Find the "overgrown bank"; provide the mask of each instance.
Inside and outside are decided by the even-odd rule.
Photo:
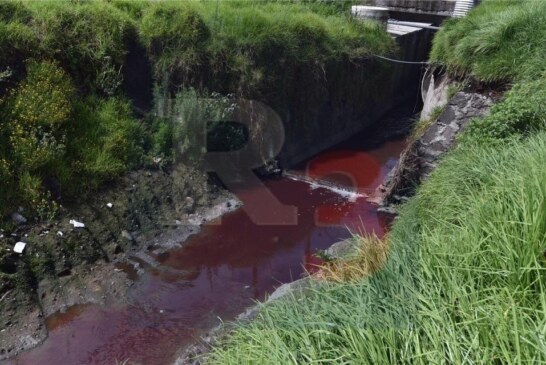
[[[24,327],[16,312],[28,304],[34,309],[41,299],[35,294],[40,281],[67,281],[75,273],[97,261],[111,261],[128,251],[140,248],[133,239],[151,227],[149,234],[165,228],[212,202],[219,195],[217,189],[207,185],[205,174],[196,170],[195,161],[189,160],[173,166],[175,143],[182,142],[181,150],[190,152],[195,147],[187,124],[156,116],[154,103],[178,95],[177,104],[191,103],[202,96],[213,96],[213,111],[205,110],[207,118],[226,106],[224,94],[262,100],[293,122],[311,128],[311,123],[325,105],[335,111],[357,104],[364,95],[346,87],[347,79],[371,83],[384,69],[366,62],[369,55],[395,51],[394,42],[375,24],[352,21],[341,10],[346,4],[319,2],[232,1],[226,2],[194,1],[96,1],[80,2],[0,1],[0,159],[0,212],[3,230],[0,237],[0,306],[10,327],[3,336],[0,357],[11,355],[17,327]],[[18,240],[28,243],[22,256],[11,251]],[[74,218],[85,221],[86,229],[76,230],[67,223]],[[215,131],[217,139],[229,146],[234,136]],[[192,127],[198,128],[208,119],[192,120]]]
[[[0,193],[2,213],[21,205],[36,212],[54,209],[56,198],[69,199],[114,178],[135,167],[150,164],[152,157],[170,155],[171,151],[164,149],[171,136],[164,120],[137,117],[127,96],[135,94],[134,80],[147,73],[151,76],[136,87],[151,99],[152,83],[156,84],[160,95],[170,97],[182,86],[195,88],[205,93],[234,94],[267,102],[281,113],[298,110],[293,120],[304,123],[309,112],[328,99],[358,100],[336,82],[343,82],[343,77],[378,77],[365,68],[337,69],[343,65],[347,67],[370,53],[383,53],[393,49],[393,44],[387,35],[374,25],[349,20],[342,15],[324,15],[328,7],[262,2],[151,2],[147,1],[29,2],[0,2],[0,72],[1,112],[4,117],[0,135],[2,144],[0,175],[5,182]]]
[[[197,108],[198,97],[215,95],[217,109],[227,106],[222,95],[232,95],[264,101],[293,122],[308,128],[326,106],[334,112],[360,105],[361,93],[354,93],[346,86],[349,79],[371,82],[381,75],[364,61],[370,53],[383,53],[395,50],[389,35],[372,23],[363,23],[349,19],[336,2],[281,3],[265,1],[247,2],[96,1],[60,2],[8,1],[0,2],[0,157],[0,214],[5,222],[5,239],[1,240],[0,266],[15,242],[10,216],[14,213],[22,213],[29,223],[54,219],[64,207],[76,205],[90,197],[100,188],[133,170],[141,168],[162,169],[173,161],[173,144],[191,142],[181,150],[191,150],[195,141],[191,129],[203,128],[206,118],[183,123],[160,117],[152,110],[154,102],[159,105],[184,89],[192,88],[178,97]],[[216,130],[218,144],[229,147],[237,136]],[[192,166],[193,161],[181,161]]]
[[[546,361],[546,349],[544,345],[546,317],[545,270],[546,227],[545,223],[546,175],[542,166],[546,153],[546,76],[545,71],[546,3],[534,1],[492,1],[484,2],[463,19],[449,21],[435,38],[431,58],[455,77],[478,85],[513,86],[501,102],[494,106],[489,116],[473,121],[459,139],[459,146],[449,154],[402,210],[387,241],[388,257],[384,266],[372,275],[341,282],[316,282],[306,296],[289,298],[264,307],[257,320],[236,329],[229,339],[216,347],[208,361],[219,364],[333,363],[348,364],[404,363],[409,364],[451,363],[540,363]]]

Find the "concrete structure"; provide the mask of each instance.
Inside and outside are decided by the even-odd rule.
[[[390,18],[404,21],[429,22],[435,25],[439,25],[446,19],[452,17],[463,17],[475,6],[481,1],[479,0],[373,0],[374,4],[379,7],[389,8]]]
[[[455,17],[463,17],[479,2],[476,0],[457,0],[454,8],[452,16]]]
[[[336,85],[350,92],[351,88],[362,95],[359,105],[348,105],[344,108],[334,107],[333,103],[325,104],[319,117],[312,123],[305,125],[289,118],[283,120],[285,127],[285,141],[284,146],[278,158],[282,167],[286,168],[308,159],[318,153],[343,141],[381,121],[384,116],[392,110],[408,102],[420,99],[420,84],[425,65],[419,63],[427,60],[434,31],[421,27],[415,22],[413,26],[389,24],[387,30],[397,42],[400,51],[391,58],[408,61],[418,61],[414,63],[398,63],[372,56],[357,66],[363,71],[363,76],[356,75],[346,86]]]
[[[369,19],[376,20],[386,25],[389,18],[389,9],[385,7],[365,6],[360,5],[356,5],[351,7],[351,11],[352,15],[360,19]]]
[[[433,14],[436,15],[451,16],[452,13],[455,7],[456,0],[435,0],[431,1],[429,0],[375,0],[376,6],[386,7],[393,11],[415,13]]]

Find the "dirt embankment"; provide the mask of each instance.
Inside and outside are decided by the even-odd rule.
[[[95,303],[110,304],[124,300],[127,290],[145,266],[155,265],[155,255],[181,244],[187,237],[198,232],[200,225],[238,207],[240,203],[226,191],[208,182],[206,175],[183,166],[165,170],[142,170],[131,173],[109,188],[99,192],[83,204],[62,207],[57,217],[49,222],[23,221],[25,212],[21,211],[14,215],[12,225],[0,233],[0,360],[41,343],[47,336],[46,317],[57,311],[63,311],[74,304]],[[13,249],[16,242],[25,242],[26,246],[22,254],[15,253]],[[75,227],[72,221],[83,223],[85,227]]]

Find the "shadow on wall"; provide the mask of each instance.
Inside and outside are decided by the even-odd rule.
[[[133,38],[130,42],[126,59],[123,78],[123,89],[125,93],[132,102],[136,110],[141,114],[145,114],[151,110],[153,105],[153,88],[152,67],[150,61],[147,56],[146,51],[139,43],[137,39]]]

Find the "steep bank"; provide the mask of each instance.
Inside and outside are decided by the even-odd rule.
[[[206,98],[213,93],[257,100],[271,106],[281,117],[312,129],[312,124],[328,105],[336,112],[358,108],[363,88],[355,86],[350,90],[346,87],[349,80],[373,81],[382,68],[363,62],[372,55],[395,52],[394,42],[380,27],[372,23],[353,21],[343,14],[333,15],[328,4],[317,5],[240,2],[134,2],[122,1],[94,1],[72,4],[60,2],[4,2],[0,8],[1,56],[0,61],[0,110],[7,120],[1,127],[0,175],[5,183],[0,192],[1,214],[10,214],[21,205],[36,216],[45,217],[54,213],[58,205],[80,198],[82,185],[84,191],[93,190],[116,179],[132,169],[148,165],[157,157],[172,158],[172,137],[169,121],[148,114],[153,89],[172,98],[182,88],[193,88]],[[223,132],[222,137],[229,141],[233,136]],[[134,99],[135,110],[127,97]]]

